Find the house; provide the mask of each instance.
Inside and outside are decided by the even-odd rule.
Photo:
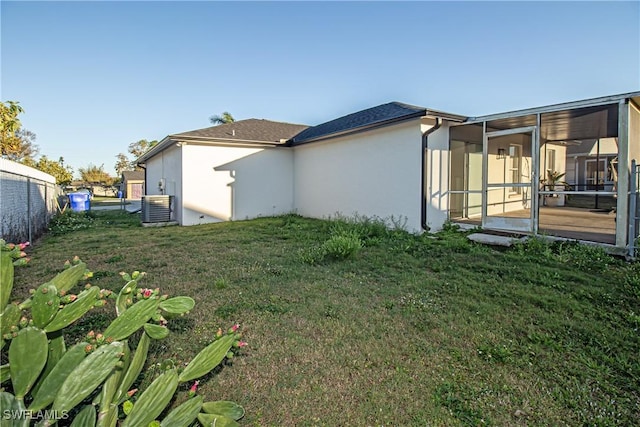
[[[123,171],[121,177],[121,182],[120,187],[124,198],[140,200],[144,194],[145,174],[144,170],[135,170],[133,171]]]
[[[295,209],[293,198],[293,151],[285,146],[288,140],[306,128],[307,126],[254,119],[249,119],[227,124],[168,136],[137,160],[146,168],[147,195],[171,195],[175,197],[175,220],[182,225],[191,225],[212,222],[234,220],[287,213]]]
[[[175,219],[183,225],[250,218],[292,212],[311,217],[328,217],[336,214],[374,216],[399,224],[411,231],[438,230],[448,221],[467,226],[510,233],[540,234],[596,242],[620,251],[628,249],[636,237],[628,212],[636,193],[631,177],[632,159],[640,159],[640,92],[636,92],[477,117],[469,117],[396,102],[380,105],[311,127],[253,119],[168,136],[137,160],[146,170],[147,194],[167,194],[175,196]],[[546,179],[548,170],[564,174],[571,187],[549,185]],[[612,199],[611,209],[599,209],[599,200]]]

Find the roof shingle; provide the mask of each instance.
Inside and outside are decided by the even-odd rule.
[[[427,112],[425,108],[397,102],[390,102],[341,117],[303,130],[292,138],[291,143],[293,146],[321,138],[374,125],[380,125],[389,122],[399,121],[422,116]]]
[[[216,126],[171,135],[172,138],[188,137],[192,138],[225,139],[244,141],[253,141],[279,143],[283,140],[288,140],[309,126],[303,125],[278,122],[261,119],[246,119]]]
[[[145,179],[145,175],[144,171],[140,170],[136,170],[132,171],[123,171],[122,174],[123,179],[128,180],[143,180]]]

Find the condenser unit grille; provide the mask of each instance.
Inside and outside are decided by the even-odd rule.
[[[150,196],[142,196],[142,222],[146,223],[167,222],[171,221],[173,200],[174,196],[164,195],[154,195]]]

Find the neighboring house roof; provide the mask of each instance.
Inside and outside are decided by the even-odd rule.
[[[396,102],[391,102],[357,112],[308,128],[297,134],[291,139],[290,144],[293,146],[350,132],[365,128],[384,125],[396,122],[424,116],[427,112],[427,108]]]
[[[193,138],[224,139],[247,141],[266,142],[279,143],[290,138],[309,127],[305,125],[293,124],[260,119],[248,119],[206,128],[170,135],[174,139],[179,139],[183,137]]]
[[[144,181],[145,179],[145,175],[144,171],[140,170],[136,170],[134,171],[123,171],[122,174],[123,181]]]
[[[135,163],[143,163],[173,144],[179,142],[212,144],[236,144],[240,143],[253,144],[283,145],[294,136],[308,127],[304,125],[279,122],[261,119],[246,119],[216,126],[169,135],[158,144],[137,159]]]

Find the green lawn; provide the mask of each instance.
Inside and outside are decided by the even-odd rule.
[[[149,273],[140,286],[157,287],[172,295],[187,294],[197,301],[195,309],[186,317],[171,322],[172,336],[152,349],[144,382],[148,382],[157,371],[153,365],[169,358],[181,364],[205,346],[218,329],[239,321],[249,348],[201,384],[200,392],[210,399],[234,400],[247,410],[242,425],[273,426],[450,426],[462,425],[527,426],[570,425],[609,426],[640,425],[640,266],[612,259],[599,250],[568,244],[550,247],[537,240],[517,248],[502,251],[468,242],[464,235],[452,230],[434,235],[414,236],[401,231],[386,232],[375,222],[352,224],[315,220],[289,216],[188,227],[142,228],[134,215],[107,211],[92,213],[88,229],[69,221],[71,232],[61,225],[31,248],[32,263],[16,270],[16,284],[20,297],[61,270],[65,260],[77,254],[94,273],[92,283],[115,291],[122,286],[118,272],[140,270]],[[357,237],[364,246],[354,257],[345,259],[322,258],[318,249],[334,235]],[[104,328],[114,307],[96,309],[73,327],[78,334]]]

